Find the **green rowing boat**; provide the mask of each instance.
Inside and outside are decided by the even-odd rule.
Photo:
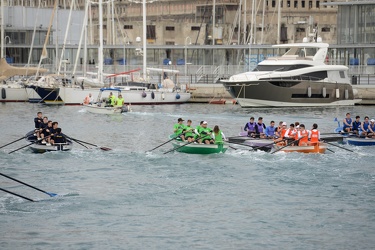
[[[208,144],[190,143],[186,141],[185,142],[178,138],[172,141],[172,144],[178,153],[179,152],[191,154],[204,154],[225,153],[229,146],[224,143],[216,144]],[[175,135],[170,135],[170,139],[175,137]]]

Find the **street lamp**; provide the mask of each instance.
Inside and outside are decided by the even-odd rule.
[[[190,45],[191,45],[191,39],[188,35],[185,39],[185,51],[184,55],[185,61],[185,81],[187,78],[187,46]],[[188,42],[189,40],[189,44]]]
[[[6,58],[6,43],[7,45],[6,40],[8,37],[8,44],[11,44],[12,43],[10,37],[9,36],[5,36],[4,39],[4,44],[5,56]]]

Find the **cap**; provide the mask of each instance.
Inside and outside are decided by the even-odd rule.
[[[285,125],[286,127],[287,123],[285,122],[283,122],[282,125],[284,126]]]
[[[300,128],[300,125],[297,125],[296,128]]]
[[[371,119],[370,122],[375,122],[375,120],[373,119]]]
[[[202,125],[203,124],[207,124],[207,121],[203,121]]]
[[[185,121],[181,118],[178,118],[178,122],[183,121]]]

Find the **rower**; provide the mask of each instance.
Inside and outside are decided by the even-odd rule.
[[[375,138],[375,120],[373,119],[370,120],[370,125],[368,127],[368,131],[369,129],[367,136],[371,138]]]
[[[263,119],[264,118],[260,117],[259,116],[258,121],[255,125],[255,133],[257,138],[264,138],[266,137],[264,131],[266,128],[265,124],[263,123]]]
[[[352,120],[350,116],[350,113],[347,113],[346,116],[347,117],[343,119],[343,131],[346,132],[350,132],[352,129]]]
[[[226,138],[223,132],[220,130],[218,125],[215,125],[213,131],[213,135],[215,143],[216,144],[223,144],[226,139]]]
[[[54,135],[53,140],[51,140],[51,141],[53,145],[57,143],[62,144],[62,143],[66,143],[66,139],[64,135],[61,132],[61,128],[57,128]]]
[[[255,137],[256,132],[255,131],[255,124],[254,119],[256,118],[252,117],[251,117],[249,122],[245,124],[244,131],[247,131],[248,133],[247,137],[248,136],[251,137]]]
[[[269,126],[267,126],[265,130],[265,134],[267,138],[274,138],[275,136],[275,129],[276,129],[274,125],[275,125],[275,122],[273,121],[271,121]]]
[[[367,116],[365,116],[364,121],[361,125],[361,131],[362,131],[360,135],[362,137],[366,137],[369,131],[368,126],[369,128],[370,123],[369,122],[369,117]]]
[[[37,136],[37,139],[41,138],[40,137],[40,131],[41,133],[40,129],[42,128],[43,119],[43,115],[42,112],[37,112],[37,116],[38,117],[34,118],[35,128],[34,132],[35,132],[34,136]]]
[[[177,122],[174,126],[174,131],[173,129],[174,134],[178,136],[183,141],[185,141],[185,137],[183,133],[182,135],[184,128],[185,130],[185,127],[183,123],[184,120],[182,118],[178,118],[178,124]]]
[[[298,146],[306,146],[308,142],[308,139],[309,131],[305,129],[305,125],[304,124],[300,124],[299,127],[299,131],[297,132],[297,136],[298,136],[297,140],[299,140]]]
[[[357,115],[355,121],[353,121],[352,126],[352,132],[358,135],[359,133],[359,132],[361,125],[360,116]]]
[[[315,123],[314,123],[308,137],[311,144],[315,144],[319,142],[320,140],[320,133],[318,129],[317,131],[318,125]]]
[[[188,140],[188,142],[194,142],[195,138],[194,140],[194,128],[191,126],[192,122],[190,119],[188,121],[187,119],[187,124],[183,130],[184,133],[185,131],[185,134],[184,135],[186,140]]]
[[[213,130],[207,127],[207,121],[203,121],[203,122],[199,131],[198,132],[201,136],[201,138],[197,141],[200,143],[210,144],[214,144],[214,142],[212,138],[211,139],[211,134],[213,131]]]

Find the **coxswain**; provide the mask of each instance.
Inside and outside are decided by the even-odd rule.
[[[37,136],[37,139],[41,138],[40,137],[40,132],[41,126],[43,122],[43,116],[42,112],[37,112],[37,116],[38,117],[34,118],[35,128],[34,132],[34,136]]]
[[[178,118],[178,124],[177,122],[174,126],[174,131],[173,129],[174,134],[180,138],[181,138],[182,141],[185,141],[185,137],[183,133],[183,131],[185,128],[184,124],[183,123],[184,120],[182,118]]]
[[[317,130],[318,126],[315,122],[312,127],[312,129],[309,133],[309,136],[308,137],[311,144],[315,144],[319,142],[320,140],[320,132],[321,131]]]
[[[218,125],[215,125],[213,131],[214,143],[217,144],[223,144],[226,139],[226,138],[223,132],[220,130]]]
[[[350,132],[352,129],[352,120],[350,116],[350,113],[347,113],[345,118],[343,120],[343,131],[346,132]]]
[[[247,137],[248,136],[251,137],[255,137],[256,132],[255,130],[255,126],[256,122],[255,124],[254,119],[256,118],[252,117],[251,117],[249,122],[245,124],[244,131],[247,131],[248,133]]]

